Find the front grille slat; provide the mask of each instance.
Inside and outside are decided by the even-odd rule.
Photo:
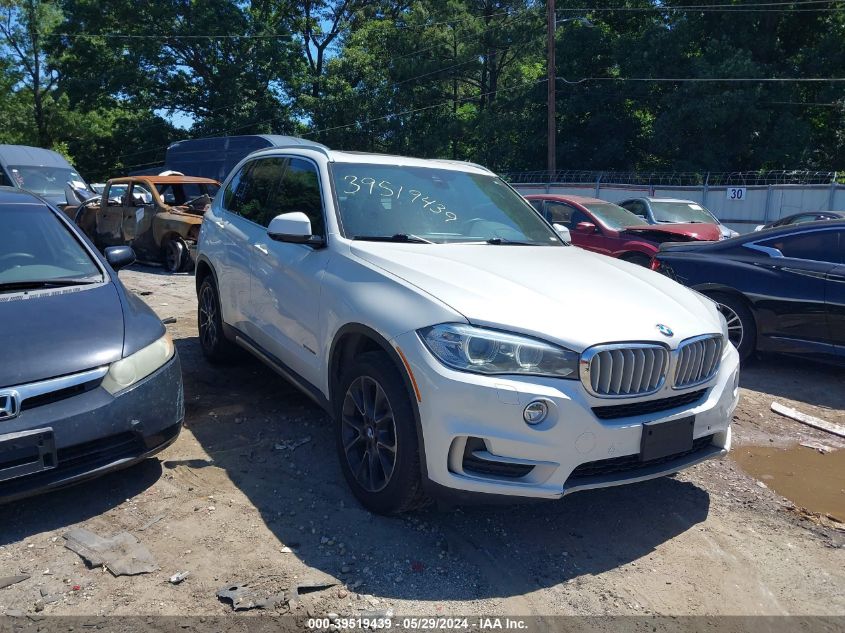
[[[644,395],[656,391],[663,383],[668,367],[668,352],[663,346],[656,344],[632,344],[614,344],[597,346],[587,351],[582,357],[582,381],[591,393],[600,397],[622,397]]]
[[[681,343],[677,352],[678,361],[675,373],[675,381],[674,385],[675,389],[690,387],[707,381],[715,374],[719,366],[723,342],[721,335],[709,335],[686,341]]]

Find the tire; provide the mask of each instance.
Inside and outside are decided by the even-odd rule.
[[[741,299],[732,295],[719,293],[708,294],[712,300],[716,302],[719,309],[728,321],[729,339],[738,351],[741,363],[747,362],[755,351],[757,333],[755,320],[752,313]]]
[[[214,364],[221,364],[231,361],[236,351],[235,345],[225,337],[220,307],[219,296],[213,276],[209,274],[201,283],[198,299],[198,324],[200,345],[204,356],[210,362]]]
[[[166,269],[173,274],[184,270],[189,259],[189,255],[187,247],[183,241],[176,237],[171,237],[166,240],[163,246],[163,258]]]
[[[621,258],[622,260],[629,262],[649,269],[651,261],[649,257],[643,254],[639,253],[629,253],[622,256]]]
[[[368,352],[359,356],[342,375],[334,404],[336,443],[341,469],[354,495],[365,508],[377,514],[391,515],[418,509],[427,505],[428,500],[423,490],[418,439],[413,407],[397,367],[384,352]]]

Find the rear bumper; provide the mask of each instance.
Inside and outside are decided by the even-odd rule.
[[[23,411],[19,417],[0,424],[0,442],[12,434],[35,430],[51,431],[56,450],[55,467],[40,472],[0,481],[0,504],[84,481],[134,464],[161,451],[175,441],[181,429],[184,416],[184,396],[178,354],[163,367],[130,389],[116,396],[111,395],[100,387],[60,401]]]

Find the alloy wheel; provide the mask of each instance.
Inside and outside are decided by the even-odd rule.
[[[383,389],[379,383],[369,376],[360,376],[352,382],[347,390],[343,405],[341,419],[342,423],[341,436],[344,452],[351,471],[357,482],[368,492],[379,492],[389,484],[396,465],[396,429],[393,410]]]
[[[216,321],[217,307],[213,289],[209,284],[205,284],[202,289],[200,300],[199,313],[199,329],[201,341],[203,345],[206,349],[213,349],[217,345],[218,335]]]
[[[742,342],[744,334],[744,328],[741,320],[739,316],[733,309],[726,305],[721,303],[717,303],[717,307],[726,319],[728,328],[728,336],[731,343],[738,349]]]

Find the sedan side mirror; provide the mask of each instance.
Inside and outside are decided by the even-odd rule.
[[[563,224],[556,223],[552,225],[563,243],[567,244],[571,244],[571,235],[569,229]]]
[[[275,241],[291,243],[305,244],[317,248],[325,246],[325,240],[321,236],[313,235],[310,220],[306,214],[301,212],[292,212],[276,216],[271,222],[267,230],[268,236]]]
[[[116,271],[131,265],[136,261],[136,256],[134,250],[129,246],[113,246],[105,249],[105,257],[110,266]]]
[[[580,222],[575,225],[575,230],[580,233],[589,234],[596,233],[597,229],[596,225],[590,222]]]

